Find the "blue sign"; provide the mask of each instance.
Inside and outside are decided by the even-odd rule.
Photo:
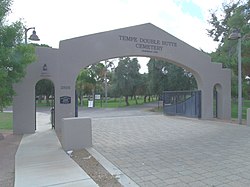
[[[61,96],[60,99],[60,104],[70,104],[71,102],[71,97],[67,96]]]

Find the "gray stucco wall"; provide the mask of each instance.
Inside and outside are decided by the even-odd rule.
[[[36,51],[37,55],[37,61],[28,67],[26,76],[22,82],[15,86],[17,95],[14,99],[14,132],[19,133],[30,133],[34,132],[35,105],[34,100],[34,96],[35,84],[41,79],[46,78],[52,80],[55,86],[55,103],[56,125],[56,130],[61,131],[61,118],[74,117],[74,112],[75,108],[74,104],[75,96],[75,81],[81,69],[91,64],[94,64],[107,59],[126,56],[136,56],[153,57],[167,60],[190,71],[195,77],[198,85],[198,89],[202,91],[202,119],[209,119],[213,118],[213,89],[215,85],[220,85],[219,94],[219,104],[218,117],[222,119],[231,119],[231,71],[228,69],[223,69],[220,63],[212,63],[210,57],[175,37],[153,25],[149,23],[136,26],[100,33],[90,35],[66,40],[60,42],[59,49],[45,48],[38,47]],[[72,102],[68,104],[61,104],[59,98],[63,96],[70,96]],[[45,63],[48,67],[48,71],[46,74],[42,73],[42,68]],[[21,111],[21,106],[25,102],[27,107],[27,111]]]

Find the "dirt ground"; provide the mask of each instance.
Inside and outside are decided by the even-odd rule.
[[[100,187],[122,187],[122,186],[117,180],[114,176],[107,172],[107,170],[92,156],[84,149],[79,150],[73,151],[72,155],[72,159],[92,178]]]
[[[0,186],[3,187],[12,187],[14,186],[15,174],[15,154],[22,138],[22,135],[15,135],[11,132],[13,131],[0,131],[0,177]]]

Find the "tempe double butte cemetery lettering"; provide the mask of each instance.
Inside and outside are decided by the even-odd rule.
[[[158,53],[158,52],[163,50],[163,47],[177,47],[177,43],[173,42],[160,40],[154,39],[145,38],[130,36],[123,35],[119,35],[119,40],[129,42],[131,42],[135,43],[135,47],[141,49],[143,52]]]

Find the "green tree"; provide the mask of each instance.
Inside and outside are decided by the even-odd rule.
[[[7,16],[10,12],[10,8],[12,1],[10,0],[1,0],[0,3],[0,86],[1,84],[0,93],[0,111],[3,111],[3,108],[11,104],[13,97],[15,93],[13,88],[13,84],[18,82],[22,78],[24,77],[26,66],[35,60],[35,55],[34,46],[30,45],[26,45],[22,44],[23,41],[24,27],[20,20],[10,24],[7,24],[6,20]]]
[[[77,94],[81,104],[82,106],[82,99],[85,94],[88,95],[94,95],[96,91],[97,92],[103,94],[106,96],[109,85],[110,84],[111,76],[110,67],[112,70],[113,64],[112,60],[106,60],[108,61],[101,62],[90,66],[80,71],[76,81],[76,86]]]
[[[36,90],[36,96],[38,96],[39,100],[37,101],[41,102],[40,101],[41,96],[45,95],[46,97],[46,102],[47,106],[50,106],[50,104],[49,100],[50,96],[54,96],[54,85],[52,81],[45,79],[43,79],[39,81],[38,82],[36,85],[35,92]]]
[[[192,74],[184,69],[173,64],[167,62],[165,67],[164,67],[167,72],[165,76],[167,76],[167,84],[165,84],[164,89],[165,90],[179,90],[177,91],[184,90],[193,90],[197,88],[196,80]]]
[[[150,95],[161,95],[164,90],[164,84],[168,83],[167,82],[166,78],[165,73],[166,72],[164,66],[165,68],[166,64],[164,61],[155,59],[156,58],[151,58],[148,63],[147,65],[148,67],[148,91]]]
[[[85,78],[87,75],[85,68],[83,71],[82,69],[78,75],[76,82],[76,87],[77,95],[80,101],[80,102],[81,107],[83,104],[84,88]]]
[[[105,106],[107,106],[108,89],[108,86],[109,88],[108,83],[109,83],[111,79],[111,75],[113,75],[109,72],[109,68],[111,68],[111,71],[114,65],[113,61],[111,60],[107,60],[105,61],[104,62],[103,74],[104,80],[104,88],[105,102]]]
[[[139,79],[140,79],[140,75],[139,70],[140,70],[140,66],[136,57],[131,59],[128,57],[124,57],[126,58],[120,58],[118,64],[119,65],[115,68],[113,80],[113,90],[114,88],[116,94],[121,96],[125,96],[125,101],[127,106],[129,106],[128,97],[131,96],[135,96],[140,82]]]
[[[148,65],[148,72],[149,70],[148,77],[148,85],[149,93],[153,95],[161,95],[163,91],[167,91],[186,90],[192,90],[197,88],[196,80],[192,74],[184,69],[173,64],[162,60],[155,59],[151,58],[153,59],[150,59],[147,65]]]
[[[77,78],[76,83],[76,88],[78,97],[82,106],[83,103],[82,100],[84,95],[93,95],[96,85],[96,78],[93,70],[91,70],[91,66],[90,66],[86,68],[82,70],[81,70]]]
[[[234,41],[228,40],[229,35],[231,34],[234,29],[238,29],[241,34],[242,38],[242,71],[243,69],[242,77],[244,81],[245,75],[250,75],[250,39],[249,41],[250,28],[249,24],[250,20],[250,1],[239,1],[235,3],[225,4],[222,5],[222,14],[215,11],[211,12],[211,17],[209,21],[213,29],[208,29],[208,33],[214,40],[219,42],[218,47],[215,52],[211,53],[212,61],[222,63],[223,67],[232,68],[232,96],[236,96],[237,92],[235,92],[237,85],[237,42],[235,39]],[[243,90],[243,93],[247,93],[247,91]],[[247,90],[247,87],[242,88]]]
[[[137,85],[139,85],[137,89],[137,93],[135,94],[139,95],[144,96],[144,103],[145,103],[148,101],[146,100],[149,95],[148,88],[147,90],[148,84],[148,73],[143,73],[145,74],[140,74],[140,78],[139,79],[140,83]]]

